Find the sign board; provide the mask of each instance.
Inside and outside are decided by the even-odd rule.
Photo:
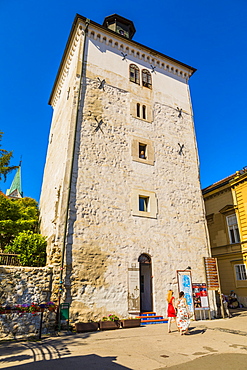
[[[188,307],[190,312],[194,314],[193,296],[192,289],[192,284],[191,271],[187,270],[184,271],[180,270],[178,272],[177,270],[179,292],[180,291],[183,291],[187,302]]]
[[[195,310],[209,309],[209,305],[208,296],[207,287],[205,283],[194,283],[192,284],[193,298],[194,306]]]
[[[219,283],[218,271],[217,264],[217,260],[216,258],[204,257],[205,265],[206,276],[207,280],[207,284],[208,290],[217,290],[220,288]]]
[[[128,268],[128,310],[130,314],[131,312],[135,313],[140,311],[140,290],[139,285],[140,287],[139,278],[139,268],[132,267],[134,268]]]

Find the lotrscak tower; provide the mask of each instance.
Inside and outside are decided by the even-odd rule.
[[[61,288],[61,300],[71,303],[71,315],[78,319],[94,319],[113,313],[124,317],[143,311],[155,311],[165,315],[166,307],[165,299],[167,290],[171,288],[178,294],[177,270],[183,270],[190,266],[194,282],[205,282],[203,258],[209,255],[205,218],[199,179],[197,150],[188,82],[195,69],[133,40],[135,29],[133,22],[115,14],[105,18],[102,26],[80,15],[76,15],[51,94],[50,104],[54,109],[51,128],[40,203],[42,233],[48,237],[48,263],[58,270],[58,281],[54,281],[54,295]]]

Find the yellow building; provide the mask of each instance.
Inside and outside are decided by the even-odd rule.
[[[244,169],[204,189],[203,194],[205,204],[207,221],[211,245],[212,257],[217,258],[222,292],[227,295],[233,290],[237,294],[239,302],[247,308],[247,275],[246,271],[247,255],[247,170]]]

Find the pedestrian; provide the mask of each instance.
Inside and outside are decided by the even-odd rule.
[[[189,331],[190,320],[189,317],[189,311],[188,307],[187,302],[184,296],[184,292],[182,290],[179,294],[179,297],[176,303],[177,313],[177,326],[180,332],[180,335],[186,334],[190,334]]]
[[[230,313],[228,306],[228,299],[226,295],[222,294],[222,299],[223,307],[228,317],[231,318],[232,316]]]
[[[217,313],[216,317],[219,318],[221,317],[221,302],[219,290],[218,292],[216,289],[215,293],[216,299]]]
[[[173,295],[173,291],[170,289],[167,294],[168,310],[167,308],[168,325],[168,333],[171,333],[171,322],[176,319],[175,303],[175,299]]]
[[[236,293],[232,290],[231,291],[228,297],[228,306],[231,308],[235,308],[239,307],[239,305]]]

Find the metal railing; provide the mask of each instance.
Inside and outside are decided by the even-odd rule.
[[[4,253],[0,253],[0,265],[18,266],[20,266],[20,263],[18,259],[18,255],[16,254]]]

